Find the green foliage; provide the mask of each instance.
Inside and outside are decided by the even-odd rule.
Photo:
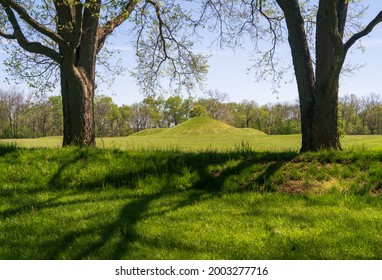
[[[170,96],[164,103],[164,114],[167,124],[168,128],[174,125],[177,125],[186,119],[185,116],[188,112],[184,109],[183,102],[182,98],[179,96]]]
[[[43,96],[39,98],[33,96],[26,100],[23,93],[15,89],[11,90],[5,91],[0,90],[0,138],[25,138],[42,137],[50,135],[62,135],[62,104],[61,97],[57,96],[53,96],[47,97]]]
[[[112,136],[119,135],[118,131],[120,127],[118,121],[122,119],[121,113],[117,105],[113,103],[113,98],[102,95],[98,95],[100,96],[96,96],[94,105],[95,107],[94,112],[95,118],[96,132],[96,136],[101,137],[107,135]]]
[[[207,111],[205,107],[200,105],[195,105],[189,112],[189,114],[190,118],[199,117],[203,117],[207,116]]]
[[[341,116],[340,112],[338,112],[338,130],[340,137],[344,137],[345,135],[345,123],[342,117]]]

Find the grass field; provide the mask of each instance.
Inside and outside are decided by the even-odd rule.
[[[138,136],[97,138],[97,147],[104,148],[125,150],[126,151],[146,149],[172,150],[189,151],[194,152],[211,150],[216,151],[231,151],[240,148],[248,148],[255,151],[298,151],[301,146],[301,135],[232,135],[228,137],[225,135],[196,135],[192,136],[186,135],[173,137],[169,136],[150,135],[150,132],[143,131],[142,135]],[[341,142],[344,149],[364,148],[370,150],[382,150],[382,135],[352,135],[341,138]],[[62,146],[62,137],[43,137],[45,138],[23,139],[0,139],[0,143],[7,144],[14,144],[18,147],[23,148],[57,148]]]
[[[98,140],[98,145],[105,148],[53,148],[61,142],[59,138],[21,140],[15,145],[2,141],[0,145],[0,259],[382,259],[382,178],[380,137],[363,136],[345,137],[342,141],[346,148],[344,152],[325,151],[317,153],[298,154],[299,136],[282,136],[253,135],[216,132],[209,135],[188,134],[159,135],[165,131],[133,136],[125,138]],[[51,148],[21,148],[34,146]],[[197,144],[195,139],[204,140]]]
[[[239,129],[217,121],[207,118],[200,117],[192,119],[172,128],[168,129],[161,128],[144,130],[127,137],[97,138],[97,147],[123,150],[127,151],[138,150],[153,150],[157,149],[162,150],[174,150],[195,152],[206,151],[231,151],[241,149],[248,149],[256,151],[299,151],[301,144],[301,135],[269,135],[254,129]],[[376,150],[382,150],[382,136],[357,135],[355,136],[346,136],[341,139],[342,144],[345,149],[364,148]],[[0,143],[7,144],[14,144],[18,147],[29,148],[54,148],[61,147],[62,141],[62,137],[43,137],[45,138],[0,140]]]

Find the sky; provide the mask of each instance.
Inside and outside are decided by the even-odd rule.
[[[293,80],[290,82],[282,83],[276,94],[270,82],[255,82],[254,72],[246,71],[251,65],[249,52],[253,49],[249,45],[240,50],[222,49],[215,47],[205,51],[212,54],[208,62],[209,68],[205,84],[203,89],[196,89],[193,95],[202,98],[204,90],[216,90],[227,93],[231,102],[239,102],[245,99],[256,101],[260,106],[269,103],[285,102],[294,103],[298,98],[297,88],[292,71],[286,75],[288,81]],[[365,48],[364,52],[354,49],[348,54],[346,62],[365,65],[349,77],[342,77],[340,83],[340,96],[348,94],[354,94],[361,97],[371,93],[376,93],[382,95],[382,73],[381,69],[382,55],[382,23],[373,30],[370,35],[362,40],[362,44]],[[111,88],[101,85],[99,92],[112,97],[115,103],[119,105],[140,102],[144,97],[140,92],[135,80],[126,72],[124,76],[117,76]],[[123,43],[124,39],[118,39],[112,46],[119,49],[123,66],[129,69],[134,69],[134,62],[133,53],[128,45]],[[363,21],[365,25],[382,10],[382,1],[364,0],[364,4],[370,6]],[[277,55],[283,58],[286,63],[291,63],[290,47],[286,44],[280,46],[277,50]],[[4,81],[5,76],[3,68],[0,68],[0,89],[10,88]],[[213,38],[205,38],[202,44],[209,44]],[[24,85],[19,85],[21,89],[28,94],[28,88]],[[0,51],[0,61],[6,55]]]

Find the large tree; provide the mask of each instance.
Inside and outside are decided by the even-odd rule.
[[[353,21],[355,17],[349,10],[356,9],[363,1],[335,0],[303,1],[293,0],[254,0],[250,1],[218,0],[207,0],[203,8],[203,16],[211,12],[216,20],[212,26],[220,29],[219,38],[221,43],[235,46],[242,42],[242,35],[247,33],[255,43],[256,52],[263,52],[260,60],[254,65],[259,71],[259,77],[263,78],[270,73],[273,80],[279,78],[283,71],[278,71],[275,51],[284,34],[284,28],[288,34],[287,38],[290,46],[298,89],[301,115],[302,145],[301,151],[325,149],[341,149],[338,130],[338,102],[339,78],[348,51],[359,39],[369,34],[377,24],[382,21],[382,11],[369,23],[362,29],[358,24],[356,29],[346,28],[348,20]],[[311,55],[311,51],[315,51],[315,59]],[[264,40],[269,42],[268,48]],[[350,34],[345,34],[346,29]]]
[[[95,145],[94,98],[96,83],[96,63],[99,52],[103,49],[106,39],[113,33],[115,29],[129,19],[130,25],[135,25],[130,31],[135,37],[136,53],[138,57],[137,78],[144,91],[149,91],[158,83],[160,75],[164,73],[170,77],[166,81],[174,82],[179,86],[192,87],[194,82],[200,80],[206,71],[205,61],[202,56],[193,54],[190,50],[192,44],[187,33],[184,29],[190,21],[189,14],[174,0],[132,0],[128,1],[76,0],[48,0],[36,1],[0,0],[0,35],[22,49],[11,53],[12,62],[9,66],[22,71],[22,76],[35,76],[34,67],[46,67],[39,72],[43,74],[50,71],[51,66],[57,66],[61,84],[61,92],[63,104],[64,132],[63,145]]]
[[[362,30],[354,34],[348,39],[344,41],[344,35],[347,18],[348,10],[350,4],[348,0],[320,0],[317,11],[316,22],[316,42],[315,47],[316,51],[315,64],[313,64],[308,46],[307,36],[305,32],[305,22],[301,15],[300,6],[297,0],[276,0],[284,13],[289,35],[288,39],[291,50],[299,93],[303,137],[302,150],[316,150],[324,148],[337,149],[341,148],[338,129],[338,104],[339,78],[347,53],[357,40],[369,34],[377,24],[382,21],[382,11]]]

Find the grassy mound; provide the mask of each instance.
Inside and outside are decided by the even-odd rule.
[[[241,136],[262,135],[266,135],[266,134],[258,130],[250,128],[237,128],[227,124],[208,117],[195,117],[180,124],[174,127],[168,129],[162,128],[146,129],[132,135],[130,136],[152,136],[154,135],[160,137],[174,137],[186,135],[188,136],[195,135],[232,135]]]
[[[245,132],[250,133],[254,135],[267,135],[266,133],[256,129],[252,128],[242,128],[239,130],[241,130]]]
[[[165,128],[153,128],[149,129],[145,129],[133,134],[132,136],[150,136],[158,134],[164,131],[165,130],[167,129]]]
[[[193,135],[244,135],[265,134],[261,132],[254,129],[249,130],[245,129],[236,128],[232,126],[222,122],[206,117],[197,117],[186,121],[174,127],[161,132],[160,136],[170,136]]]

